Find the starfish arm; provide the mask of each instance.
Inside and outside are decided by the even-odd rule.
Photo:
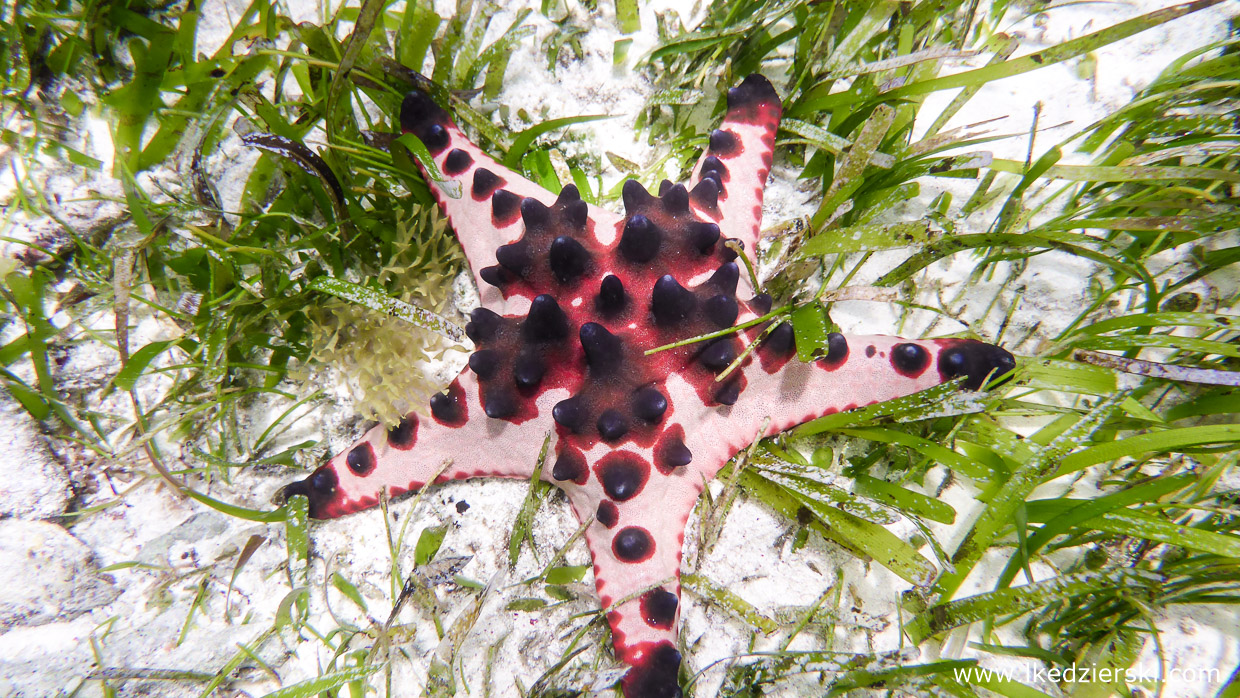
[[[717,222],[724,237],[740,240],[747,250],[752,251],[759,235],[764,188],[772,165],[775,138],[782,113],[781,100],[770,82],[760,74],[752,74],[728,92],[726,116],[718,129],[710,133],[708,147],[695,167],[690,180],[691,198],[696,212],[705,219]]]
[[[750,362],[742,368],[744,386],[738,402],[728,409],[707,409],[685,443],[695,455],[702,453],[704,467],[718,467],[755,439],[779,433],[797,425],[822,416],[902,397],[962,377],[962,388],[978,390],[988,376],[998,377],[1015,368],[1015,357],[999,347],[974,340],[956,339],[909,340],[891,336],[830,335],[828,355],[814,362],[802,362],[797,359],[790,325],[771,333]],[[672,399],[685,399],[689,390],[671,388]],[[703,471],[702,477],[714,477],[714,471]]]
[[[413,91],[408,94],[402,104],[400,121],[403,132],[415,134],[427,147],[436,165],[444,175],[455,180],[456,187],[446,187],[436,182],[419,162],[419,168],[430,187],[431,193],[453,228],[468,260],[485,307],[507,312],[523,310],[523,303],[509,304],[484,270],[496,264],[498,248],[520,239],[531,214],[527,207],[537,213],[537,208],[525,202],[531,199],[546,208],[568,199],[580,201],[576,188],[570,184],[559,197],[496,161],[469,140],[445,111],[423,92]],[[583,214],[604,244],[614,238],[619,216],[581,201]],[[455,198],[448,193],[448,189],[455,189]]]
[[[562,483],[580,520],[595,519],[586,531],[586,540],[594,563],[595,585],[611,631],[617,659],[631,667],[622,681],[627,698],[679,695],[678,673],[681,657],[676,647],[680,592],[679,574],[685,528],[691,512],[706,483],[688,468],[663,466],[658,444],[647,448],[632,446],[620,452],[630,454],[627,464],[637,464],[637,477],[616,458],[614,450],[603,447],[586,453],[587,461],[598,463],[593,470],[602,486],[575,486]],[[668,424],[670,431],[682,432],[683,424]]]
[[[467,368],[443,394],[432,397],[429,416],[421,417],[412,412],[391,429],[378,425],[368,431],[362,438],[303,479],[283,488],[283,497],[302,493],[310,499],[310,515],[314,518],[334,518],[375,506],[383,489],[391,496],[421,489],[443,468],[435,482],[486,476],[525,478],[531,477],[547,432],[545,426],[535,421],[515,422],[485,418],[480,400],[480,385],[475,375]],[[545,399],[553,404],[558,397],[549,393]]]

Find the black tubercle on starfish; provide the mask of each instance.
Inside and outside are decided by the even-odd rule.
[[[449,141],[447,126],[452,123],[449,116],[428,94],[418,91],[408,93],[402,103],[400,119],[403,131],[412,133],[420,139],[432,155],[437,155],[446,147]]]
[[[350,450],[346,457],[346,463],[350,470],[356,475],[360,477],[364,477],[370,474],[375,468],[375,455],[372,446],[367,442],[363,442]]]
[[[399,450],[410,450],[416,445],[419,422],[417,414],[411,413],[401,419],[397,425],[389,429],[387,435],[387,442],[390,447]]]
[[[646,643],[642,658],[635,663],[633,668],[626,676],[623,683],[625,694],[632,697],[653,698],[681,698],[682,694],[678,679],[678,674],[681,661],[681,654],[670,642],[664,641],[659,643]]]
[[[473,158],[466,151],[459,149],[453,149],[448,155],[444,162],[443,171],[445,175],[452,177],[459,175],[468,170],[473,163]]]
[[[902,343],[895,346],[891,349],[890,358],[892,366],[898,373],[907,377],[915,378],[921,375],[928,367],[930,359],[928,351],[920,345],[912,343]]]
[[[463,389],[458,380],[453,382],[445,392],[432,396],[429,402],[431,414],[436,423],[451,428],[460,428],[468,421],[468,406]]]
[[[617,559],[623,562],[633,564],[647,560],[654,554],[655,542],[647,530],[637,526],[632,526],[621,529],[613,538],[612,545],[613,552]]]
[[[640,605],[643,618],[649,626],[665,629],[670,629],[675,618],[679,602],[678,596],[660,587],[649,591],[642,595]]]
[[[943,339],[936,342],[942,349],[938,355],[937,367],[941,377],[945,381],[964,376],[963,386],[970,390],[979,390],[988,378],[1000,378],[1015,368],[1015,359],[1010,353],[999,347],[974,340],[960,339]]]
[[[624,502],[638,495],[650,477],[650,466],[639,455],[626,451],[615,451],[604,456],[595,467],[599,479],[607,496],[617,502]]]
[[[309,504],[308,513],[311,518],[327,518],[334,514],[328,509],[334,502],[333,498],[336,492],[339,481],[337,474],[331,469],[322,468],[316,471],[307,478],[293,482],[283,487],[280,491],[278,499],[285,500],[291,497],[299,495],[307,497]]]
[[[471,190],[471,194],[475,200],[480,201],[490,199],[495,192],[506,183],[502,178],[485,168],[480,168],[475,169]]]

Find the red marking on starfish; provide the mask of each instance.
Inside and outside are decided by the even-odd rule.
[[[554,462],[541,476],[565,490],[579,518],[596,517],[586,532],[600,600],[607,611],[618,659],[631,667],[622,683],[628,698],[679,695],[680,654],[675,647],[680,597],[679,583],[636,594],[666,579],[678,579],[685,525],[706,481],[751,441],[826,414],[900,397],[961,376],[970,390],[1015,366],[1013,356],[997,347],[969,340],[915,341],[889,337],[830,335],[826,350],[810,363],[798,361],[791,325],[751,327],[738,335],[762,343],[724,382],[715,378],[740,355],[742,343],[736,335],[644,356],[647,349],[755,319],[771,309],[770,296],[754,294],[724,242],[730,238],[751,251],[757,242],[763,192],[781,112],[780,99],[766,78],[753,74],[729,92],[727,116],[694,169],[688,186],[663,183],[656,198],[633,180],[624,184],[625,217],[584,203],[571,184],[556,196],[503,166],[469,142],[443,109],[422,93],[411,93],[402,105],[401,128],[421,138],[441,170],[459,180],[463,195],[453,199],[431,185],[436,200],[448,216],[480,286],[482,305],[465,329],[477,347],[468,368],[430,403],[431,419],[371,430],[362,440],[284,492],[308,496],[312,517],[330,518],[374,506],[384,488],[391,494],[418,489],[448,462],[437,482],[478,476],[531,477],[547,432],[554,426]]]

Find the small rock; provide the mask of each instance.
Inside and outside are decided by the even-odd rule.
[[[11,519],[0,521],[0,632],[18,625],[39,625],[60,620],[68,620],[115,600],[120,591],[97,573],[98,568],[91,550],[60,526],[44,522]]]
[[[64,513],[73,494],[68,477],[60,463],[53,458],[40,436],[36,434],[34,421],[13,401],[6,396],[0,399],[0,517],[33,520],[55,517]]]

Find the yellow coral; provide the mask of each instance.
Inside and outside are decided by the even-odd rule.
[[[392,426],[407,412],[424,408],[430,395],[442,387],[428,374],[427,365],[458,345],[441,336],[415,326],[406,321],[360,305],[332,298],[309,312],[313,342],[312,358],[340,367],[344,373],[359,413]],[[426,208],[409,220],[398,220],[395,251],[371,276],[390,296],[452,318],[457,315],[451,301],[451,287],[464,262],[459,247],[447,231],[447,225],[434,208]]]

